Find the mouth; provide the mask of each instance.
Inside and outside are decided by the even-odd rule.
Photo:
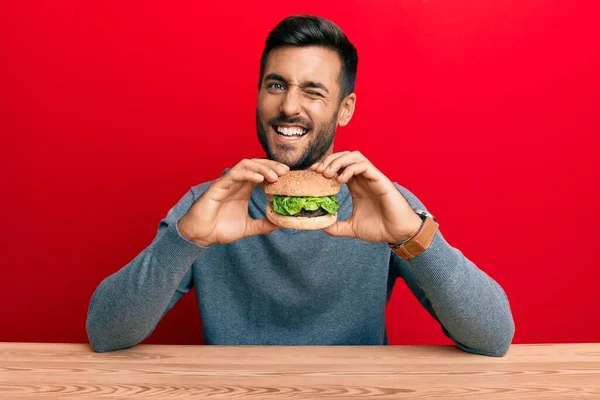
[[[284,141],[295,141],[300,139],[304,137],[310,130],[302,126],[296,125],[272,125],[271,127],[280,139]]]

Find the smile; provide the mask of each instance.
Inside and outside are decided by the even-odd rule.
[[[291,138],[298,138],[304,136],[309,131],[303,127],[299,126],[292,126],[274,125],[273,127],[276,133],[280,136]]]

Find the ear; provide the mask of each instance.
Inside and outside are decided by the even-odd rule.
[[[353,115],[355,107],[356,101],[356,97],[355,93],[351,93],[343,99],[338,112],[338,126],[346,126],[350,121]]]

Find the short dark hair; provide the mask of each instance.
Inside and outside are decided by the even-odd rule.
[[[356,48],[348,39],[344,32],[334,23],[324,18],[310,15],[296,15],[284,18],[269,34],[261,58],[259,85],[260,89],[268,56],[271,51],[279,47],[288,46],[304,47],[309,46],[322,46],[335,51],[339,55],[342,66],[340,77],[341,95],[340,100],[354,91],[357,71],[358,57]]]

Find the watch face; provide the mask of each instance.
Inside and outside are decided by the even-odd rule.
[[[424,217],[428,217],[437,222],[436,218],[430,213],[426,211],[421,209],[418,209],[414,211],[416,212],[416,213],[424,218]]]

